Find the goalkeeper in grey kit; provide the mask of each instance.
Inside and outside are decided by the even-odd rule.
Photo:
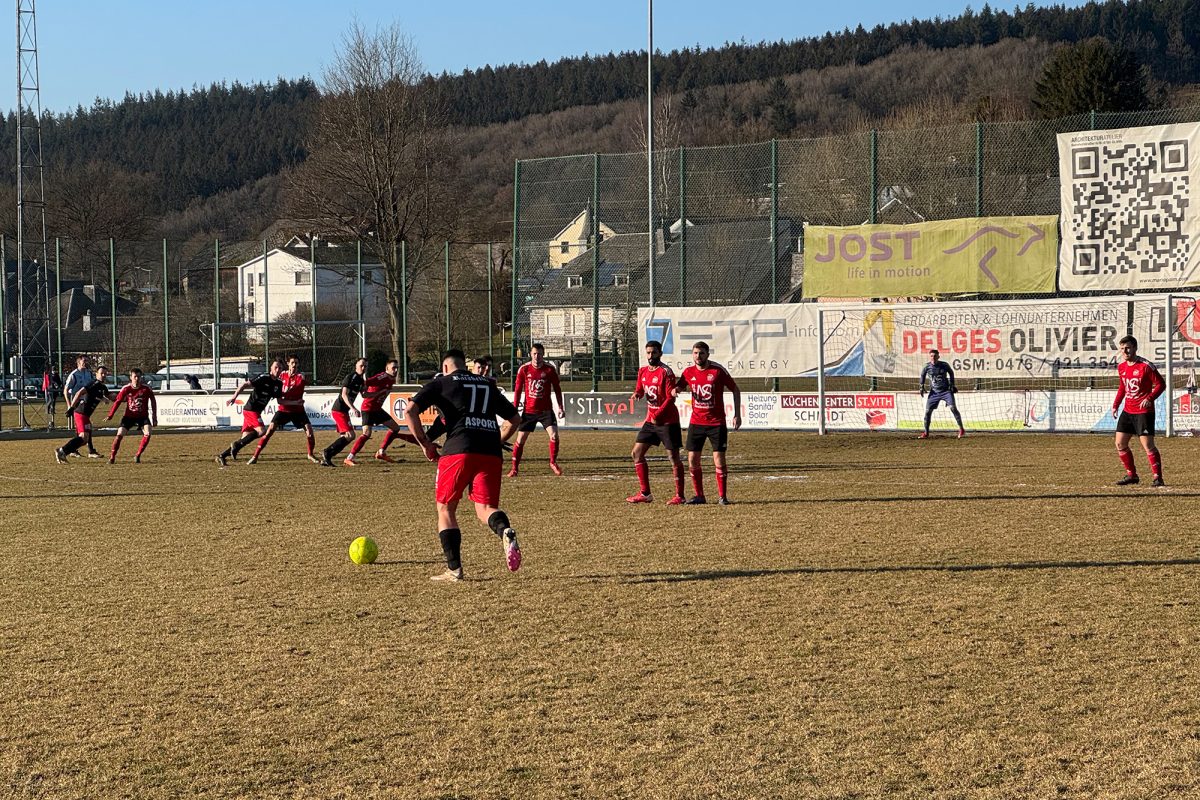
[[[944,402],[953,415],[958,425],[958,438],[964,438],[965,432],[962,419],[954,398],[957,389],[953,370],[949,364],[939,359],[939,350],[929,350],[929,363],[924,366],[920,375],[920,394],[924,396],[927,377],[930,383],[930,392],[926,402],[923,433],[917,438],[928,439],[932,413],[940,403]]]

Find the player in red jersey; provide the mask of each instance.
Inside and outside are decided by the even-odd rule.
[[[726,455],[728,429],[723,394],[727,388],[733,395],[732,429],[740,429],[740,389],[724,367],[709,360],[710,347],[704,342],[697,342],[692,349],[694,365],[685,368],[678,382],[678,389],[690,388],[692,399],[687,441],[688,463],[695,494],[686,504],[706,504],[703,485],[703,472],[701,458],[705,440],[711,441],[720,505],[729,505],[727,490],[728,473]]]
[[[304,429],[307,439],[307,459],[314,463],[321,463],[314,453],[315,439],[313,428],[306,412],[303,397],[306,386],[305,376],[298,369],[298,357],[290,354],[287,358],[287,371],[279,376],[282,385],[277,410],[255,450],[247,464],[256,464],[260,455],[267,445],[275,431],[289,424],[295,429]]]
[[[549,435],[549,456],[550,468],[555,475],[562,475],[562,470],[557,463],[559,436],[557,421],[551,400],[551,391],[558,403],[557,419],[565,416],[564,406],[558,371],[554,366],[545,361],[543,344],[535,343],[531,349],[531,361],[521,366],[515,376],[513,402],[522,412],[522,419],[513,448],[511,466],[508,477],[517,477],[525,442],[530,434],[540,423]]]
[[[1115,439],[1116,450],[1127,475],[1116,483],[1121,486],[1140,483],[1129,444],[1132,436],[1137,435],[1146,453],[1153,477],[1152,486],[1163,487],[1161,458],[1154,441],[1155,423],[1154,401],[1166,390],[1165,381],[1153,364],[1137,355],[1137,340],[1132,336],[1126,336],[1118,342],[1125,360],[1118,364],[1119,385],[1112,411],[1113,417],[1117,419]]]
[[[662,350],[660,341],[652,340],[647,342],[645,349],[648,364],[640,368],[631,402],[635,404],[638,399],[645,397],[647,402],[647,416],[638,434],[631,453],[639,485],[639,492],[625,499],[630,503],[652,503],[649,479],[649,470],[645,456],[650,447],[661,444],[666,450],[673,469],[675,484],[675,495],[666,504],[675,505],[684,504],[684,471],[679,452],[682,442],[680,419],[675,400],[678,394],[676,377],[670,367],[661,362]]]
[[[105,419],[111,420],[117,408],[124,402],[127,409],[120,421],[110,452],[109,463],[113,464],[124,436],[132,429],[140,428],[143,434],[134,460],[138,463],[151,438],[153,426],[157,425],[157,406],[154,392],[149,386],[142,383],[143,373],[139,368],[130,369],[130,382],[119,391]]]
[[[462,580],[461,535],[456,512],[464,490],[468,490],[478,518],[501,539],[508,570],[515,571],[521,566],[522,554],[508,516],[499,508],[502,466],[501,443],[512,436],[521,420],[521,415],[488,377],[469,373],[466,369],[466,359],[461,350],[448,350],[443,359],[443,373],[425,385],[411,399],[406,410],[407,423],[429,460],[437,462],[436,498],[439,535],[448,569],[431,580],[451,582]],[[420,413],[436,405],[446,421],[447,437],[440,455],[421,425]],[[497,417],[505,420],[502,427],[497,421]]]
[[[378,425],[386,427],[388,431],[375,458],[381,461],[392,462],[391,458],[386,455],[386,449],[394,439],[399,438],[415,442],[411,436],[401,432],[400,426],[384,407],[395,382],[398,371],[398,360],[392,359],[386,363],[384,371],[364,380],[361,405],[362,433],[354,441],[350,454],[343,460],[343,465],[349,467],[357,466],[355,459],[357,454],[371,437],[373,427]]]

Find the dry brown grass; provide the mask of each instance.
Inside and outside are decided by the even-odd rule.
[[[441,561],[432,514],[432,468],[401,449],[408,463],[322,471],[303,460],[300,436],[277,436],[260,466],[219,469],[208,460],[229,435],[162,435],[152,443],[145,463],[110,466],[86,459],[55,466],[49,440],[0,443],[4,530],[0,544],[0,797],[821,798],[1197,797],[1200,793],[1200,539],[1195,522],[1197,441],[1163,441],[1169,490],[1111,488],[1119,467],[1106,437],[1001,435],[923,442],[891,436],[736,434],[731,441],[734,507],[667,508],[669,476],[662,460],[651,465],[658,503],[626,508],[634,482],[626,458],[632,434],[565,432],[563,479],[545,471],[543,438],[533,438],[524,475],[505,484],[505,500],[527,554],[520,574],[507,574],[495,539],[464,519],[464,555],[470,581],[456,586],[431,585]],[[371,531],[381,544],[380,563],[358,568],[345,557],[350,538]]]

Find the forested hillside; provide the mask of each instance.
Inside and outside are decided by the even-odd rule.
[[[1018,119],[1034,115],[1034,87],[1057,47],[1099,35],[1131,53],[1143,67],[1154,102],[1196,102],[1192,84],[1200,83],[1200,0],[1112,1],[1074,9],[1026,6],[1010,12],[984,7],[949,20],[918,20],[791,41],[783,28],[779,42],[676,51],[656,57],[659,146],[710,145],[823,135],[875,126],[925,127],[966,121]],[[285,213],[287,174],[306,159],[309,127],[321,93],[311,80],[304,78],[265,85],[217,85],[193,91],[134,95],[43,118],[50,233],[64,236],[186,239],[192,237],[252,238]],[[462,238],[505,238],[510,230],[513,160],[583,152],[632,151],[643,146],[644,54],[626,53],[575,57],[550,64],[500,66],[425,79],[451,120],[460,206],[479,213],[463,215]],[[0,163],[0,192],[10,198],[16,193],[13,163]],[[9,112],[0,142],[4,152],[15,152],[15,115]],[[2,228],[13,230],[14,203],[6,200]]]

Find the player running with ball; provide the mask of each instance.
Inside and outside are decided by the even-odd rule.
[[[429,460],[437,462],[436,501],[439,535],[447,566],[446,571],[430,578],[435,581],[453,582],[462,580],[461,533],[456,513],[464,490],[468,490],[479,520],[500,538],[509,571],[519,570],[522,559],[515,532],[506,513],[499,508],[502,464],[501,443],[511,437],[522,418],[516,407],[505,398],[490,378],[467,372],[465,354],[453,348],[444,354],[442,374],[423,386],[409,401],[405,413],[408,425]],[[441,454],[425,433],[420,420],[421,413],[435,405],[442,414],[447,427],[447,438]],[[501,428],[497,416],[505,421]]]
[[[1131,485],[1140,483],[1129,444],[1135,434],[1146,453],[1153,477],[1151,486],[1163,487],[1161,456],[1154,442],[1155,422],[1155,401],[1166,389],[1165,381],[1153,364],[1137,355],[1137,340],[1132,336],[1125,336],[1118,343],[1125,360],[1118,364],[1119,386],[1113,405],[1112,416],[1117,419],[1115,438],[1116,450],[1127,475],[1116,482],[1120,486]]]

